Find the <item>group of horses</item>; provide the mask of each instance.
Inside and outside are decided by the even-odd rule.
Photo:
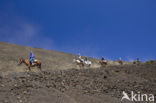
[[[92,64],[92,62],[88,60],[82,59],[81,58],[81,62],[79,59],[73,59],[73,63],[77,63],[75,64],[78,65],[80,67],[84,67],[85,66],[90,67]],[[107,65],[107,61],[105,60],[99,60],[99,64],[102,66],[106,66]]]
[[[86,65],[86,66],[90,67],[92,64],[92,62],[88,60],[86,62],[83,58],[81,62],[79,59],[73,59],[73,62],[77,64],[78,66],[83,67]],[[102,67],[108,65],[108,61],[106,60],[101,60],[103,59],[99,60],[98,62]],[[141,64],[140,60],[138,57],[137,60],[132,63],[138,65]],[[123,65],[124,63],[121,59],[120,57],[117,61],[119,63],[117,64]]]
[[[87,60],[81,59],[81,61],[78,59],[73,59],[73,62],[80,66],[80,67],[84,67],[86,65],[88,67],[90,67],[92,63],[91,61]]]
[[[19,65],[23,63],[27,66],[29,71],[31,71],[31,67],[35,67],[35,66],[39,68],[41,72],[41,62],[42,61],[38,60],[35,59],[33,64],[32,65],[29,59],[26,59],[20,58],[18,62],[18,66]],[[87,59],[88,60],[84,59],[81,59],[81,61],[78,59],[73,59],[73,63],[77,63],[75,64],[81,67],[85,67],[84,66],[90,67],[92,64],[92,62]],[[99,60],[99,64],[102,66],[106,66],[108,64],[107,60]],[[137,64],[137,65],[141,63],[138,57],[137,60],[133,62],[133,64]],[[123,65],[123,61],[120,59],[119,58],[118,63],[121,65]]]

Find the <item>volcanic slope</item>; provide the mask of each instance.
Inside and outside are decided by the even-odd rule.
[[[38,49],[40,48],[31,48],[35,54],[37,58],[42,60],[43,65],[42,66],[43,71],[39,72],[33,71],[37,68],[33,68],[31,72],[27,72],[23,69],[27,67],[23,65],[17,67],[17,59],[21,57],[27,58],[29,57],[30,47],[26,47],[4,43],[0,43],[0,72],[2,73],[0,76],[0,103],[134,103],[127,100],[121,101],[122,96],[122,92],[124,91],[129,94],[131,91],[143,93],[152,94],[156,97],[156,62],[146,64],[136,65],[114,65],[110,66],[93,68],[77,69],[73,63],[72,64],[72,59],[75,58],[75,55],[60,52]],[[94,63],[98,61],[90,58]],[[8,75],[2,75],[3,73]],[[143,101],[138,103],[144,103]],[[154,103],[153,101],[149,103]]]
[[[30,50],[32,50],[35,55],[36,58],[40,60],[41,60],[42,64],[42,69],[45,70],[50,70],[63,69],[67,69],[74,68],[77,66],[73,63],[73,59],[77,57],[77,56],[72,54],[60,52],[56,51],[40,49],[41,48],[34,48],[23,46],[22,46],[0,42],[0,71],[4,74],[6,74],[14,72],[24,72],[26,70],[26,66],[24,64],[20,66],[17,66],[18,60],[18,59],[22,57],[22,58],[27,59],[29,58]],[[95,62],[96,65],[97,61],[98,60],[93,59],[90,58],[91,61]],[[32,70],[36,70],[35,66]]]

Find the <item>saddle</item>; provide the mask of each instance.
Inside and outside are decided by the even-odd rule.
[[[34,62],[37,62],[39,60],[35,59],[34,58]]]
[[[36,64],[38,60],[36,59],[35,58],[32,64],[31,62],[31,66],[34,66]]]

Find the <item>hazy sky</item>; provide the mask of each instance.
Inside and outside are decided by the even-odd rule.
[[[109,59],[118,59],[118,57],[122,57],[125,60],[132,60],[138,57],[143,60],[152,59],[156,59],[156,23],[156,0],[0,0],[0,41],[3,41],[16,44],[42,48],[56,50],[71,53],[85,55],[93,57],[99,57],[103,56]]]

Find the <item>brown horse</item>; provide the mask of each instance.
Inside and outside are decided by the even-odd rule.
[[[27,66],[30,71],[31,71],[30,67],[34,67],[37,66],[41,71],[41,61],[39,60],[35,60],[33,64],[33,66],[28,59],[26,59],[20,58],[18,64],[19,65],[23,63]]]
[[[107,61],[100,60],[99,62],[101,65],[102,66],[106,66],[107,65]]]
[[[118,62],[120,65],[123,65],[123,61],[119,59]]]

